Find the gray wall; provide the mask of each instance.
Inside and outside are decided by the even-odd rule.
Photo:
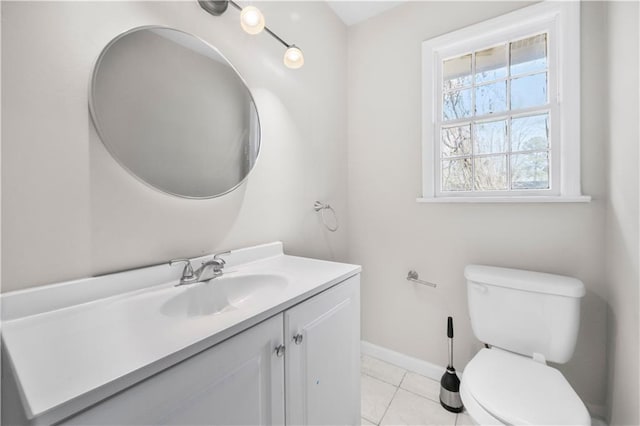
[[[235,8],[217,19],[203,11],[195,1],[183,2],[2,2],[2,292],[167,261],[172,258],[190,256],[276,240],[284,240],[286,252],[329,259],[343,259],[346,252],[346,85],[347,29],[324,2],[261,2],[269,26],[288,41],[297,43],[307,55],[304,68],[290,71],[282,63],[284,47],[265,33],[252,37],[241,30]],[[185,200],[159,193],[136,180],[118,165],[101,144],[91,124],[87,104],[88,87],[93,65],[103,47],[116,35],[136,26],[166,25],[195,34],[216,47],[235,65],[253,91],[263,126],[262,152],[248,182],[231,194],[212,200]],[[342,227],[337,233],[327,233],[312,208],[316,198],[331,203],[341,217]]]
[[[427,205],[414,202],[421,192],[420,135],[420,41],[522,7],[523,3],[491,2],[411,2],[349,29],[347,54],[347,30],[322,2],[262,2],[269,25],[286,39],[297,42],[306,52],[306,66],[294,72],[282,67],[282,47],[266,35],[251,37],[239,30],[235,11],[214,19],[192,2],[52,3],[2,3],[2,291],[17,289],[281,238],[290,253],[343,260],[349,245],[350,260],[364,265],[362,288],[363,339],[443,366],[446,362],[444,317],[456,316],[456,363],[462,368],[479,347],[469,327],[462,267],[471,262],[534,269],[577,276],[587,283],[581,331],[574,360],[561,367],[582,398],[598,411],[607,402],[613,424],[638,424],[638,10],[637,3],[582,3],[582,188],[595,199],[589,204],[488,205]],[[255,95],[263,124],[263,152],[247,184],[232,194],[210,201],[183,200],[160,194],[129,176],[105,151],[90,124],[86,95],[93,63],[103,46],[115,35],[132,27],[160,23],[194,33],[220,49],[242,73]],[[335,235],[324,231],[311,207],[316,198],[328,201],[338,210],[343,228]],[[409,268],[417,268],[422,278],[440,283],[438,290],[416,287],[403,280]],[[351,225],[347,241],[346,221]]]
[[[607,145],[606,126],[601,125],[607,113],[604,62],[606,33],[602,24],[603,4],[584,2],[582,13],[582,190],[594,199],[588,204],[420,204],[415,201],[421,194],[421,41],[524,7],[525,3],[495,2],[409,2],[349,29],[349,260],[363,265],[362,290],[363,340],[440,365],[446,365],[446,315],[454,315],[456,322],[456,364],[462,369],[480,347],[470,328],[463,271],[465,264],[475,263],[536,270],[575,276],[583,280],[587,287],[577,348],[573,359],[561,369],[582,398],[597,413],[603,413],[606,396],[606,287],[604,272],[604,226],[606,182],[606,164],[602,161]],[[422,278],[439,284],[437,290],[414,285],[404,280],[409,269],[416,269]]]
[[[608,383],[608,407],[612,425],[640,425],[639,367],[639,275],[639,213],[638,174],[640,134],[639,83],[640,76],[639,59],[639,2],[610,2],[603,18],[609,29],[608,48],[608,73],[609,93],[604,98],[608,103],[608,137],[609,141],[606,228],[606,277],[608,285],[607,298],[609,302],[608,341],[609,354]]]

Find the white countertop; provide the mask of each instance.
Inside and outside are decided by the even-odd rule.
[[[290,284],[276,295],[222,315],[185,316],[168,316],[163,313],[163,305],[178,293],[190,290],[190,286],[174,287],[177,282],[176,269],[163,265],[105,276],[55,285],[2,295],[3,312],[8,312],[2,327],[2,336],[28,417],[36,424],[58,421],[139,381],[191,356],[360,272],[359,266],[284,255],[280,242],[232,252],[224,274],[245,273],[285,275]],[[75,294],[81,303],[65,305],[64,294]],[[150,278],[166,277],[156,285],[146,286]],[[119,294],[109,294],[109,281]],[[194,285],[215,285],[215,280]],[[100,298],[91,298],[92,292]]]

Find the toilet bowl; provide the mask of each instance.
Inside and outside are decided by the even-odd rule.
[[[482,349],[465,368],[461,386],[461,397],[471,417],[478,420],[478,424],[541,425],[590,425],[590,419],[588,411],[572,387],[558,370],[529,358],[497,349]]]
[[[472,328],[477,338],[492,347],[481,349],[465,367],[461,382],[460,394],[468,414],[477,425],[591,425],[591,419],[585,406],[569,383],[558,370],[545,364],[547,360],[560,363],[568,361],[573,354],[579,323],[579,300],[584,294],[584,285],[574,278],[534,272],[475,265],[469,265],[465,270],[468,288],[468,299]]]

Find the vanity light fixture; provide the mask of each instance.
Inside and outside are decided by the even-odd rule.
[[[265,20],[263,15],[259,9],[253,6],[246,6],[241,10],[240,17],[240,24],[244,31],[250,34],[254,35],[260,33],[264,29],[265,25]]]
[[[301,49],[295,45],[286,42],[266,26],[264,17],[260,10],[254,6],[247,6],[243,8],[232,0],[197,0],[201,7],[209,13],[215,16],[220,16],[227,10],[229,3],[240,11],[240,24],[244,31],[250,34],[254,35],[259,33],[263,30],[273,37],[287,48],[284,55],[283,61],[285,66],[292,69],[297,69],[303,66],[304,62],[304,57]]]
[[[290,45],[285,53],[284,59],[284,63],[288,68],[295,69],[302,67],[304,63],[304,57],[301,50],[295,45]]]

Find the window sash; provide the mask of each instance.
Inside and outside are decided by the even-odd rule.
[[[435,197],[467,197],[561,195],[560,124],[558,86],[558,44],[555,16],[540,21],[496,34],[458,42],[457,44],[434,50],[432,63],[433,79],[432,139],[433,143],[432,149],[433,191]],[[483,190],[475,190],[475,169],[472,174],[471,191],[447,191],[442,189],[442,180],[441,129],[469,123],[515,118],[545,112],[549,112],[550,127],[548,153],[549,159],[549,189],[512,189],[510,125],[507,132],[509,150],[502,155],[507,155],[507,183],[508,189],[491,191]],[[511,80],[546,71],[538,70],[533,72],[511,75],[510,64],[507,61],[507,77],[476,84],[475,79],[476,67],[475,52],[506,44],[508,52],[511,42],[538,35],[543,33],[547,33],[547,88],[548,104],[533,107],[511,110]],[[507,110],[498,113],[475,115],[475,88],[488,84],[493,84],[504,80],[507,85]],[[472,53],[471,71],[472,79],[471,85],[444,91],[443,61]],[[449,120],[443,120],[443,94],[466,89],[471,89],[471,116]],[[463,155],[456,158],[470,158],[474,168],[475,164],[474,159],[488,156],[484,154],[479,155],[472,152],[471,155]]]

